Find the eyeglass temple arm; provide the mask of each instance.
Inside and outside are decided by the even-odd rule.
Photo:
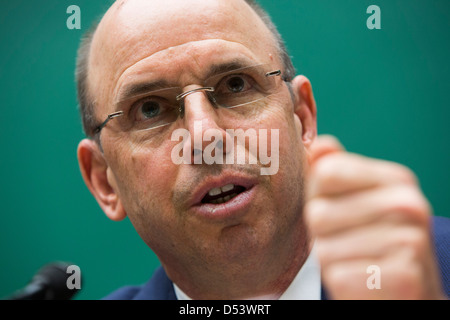
[[[104,122],[97,127],[94,132],[94,134],[98,134],[106,125],[111,119],[118,117],[123,115],[123,111],[118,111],[113,113],[112,113],[108,115]]]
[[[281,76],[281,79],[286,82],[290,82],[291,80],[284,75],[283,76],[281,70],[276,70],[274,71],[268,72],[264,75],[267,77],[272,76]]]
[[[268,72],[264,75],[267,77],[272,76],[277,76],[281,75],[281,70],[276,70],[274,71]]]

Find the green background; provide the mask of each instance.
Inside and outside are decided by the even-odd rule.
[[[0,164],[2,213],[0,219],[0,297],[4,297],[23,286],[42,265],[55,260],[68,260],[80,266],[84,279],[83,287],[76,299],[98,299],[121,285],[145,283],[158,264],[156,257],[139,238],[129,221],[113,222],[107,219],[83,183],[76,159],[77,144],[84,137],[78,115],[74,77],[75,56],[80,37],[89,27],[93,20],[101,15],[111,2],[86,0],[2,1],[0,5],[0,57],[1,151]],[[450,216],[449,129],[450,57],[450,0],[374,0],[314,1],[260,0],[261,4],[268,10],[284,36],[298,72],[307,76],[312,82],[318,107],[319,133],[330,133],[338,136],[349,151],[402,163],[415,171],[436,215]],[[371,3],[381,7],[382,30],[368,30],[366,9]],[[66,7],[76,3],[81,9],[81,30],[68,30]]]

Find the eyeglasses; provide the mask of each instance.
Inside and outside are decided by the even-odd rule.
[[[281,76],[281,70],[270,71],[270,65],[255,65],[257,66],[246,67],[219,74],[205,80],[202,87],[183,92],[182,88],[177,87],[167,88],[149,92],[137,101],[119,111],[109,114],[105,120],[95,129],[94,133],[99,134],[104,127],[113,119],[117,119],[117,125],[120,131],[129,132],[140,132],[163,127],[175,122],[179,118],[183,118],[185,111],[184,99],[189,95],[197,92],[201,92],[205,93],[209,101],[214,108],[218,108],[231,109],[243,106],[261,107],[264,99],[273,94],[276,90],[278,86],[277,77]]]

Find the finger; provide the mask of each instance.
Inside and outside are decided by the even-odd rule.
[[[305,218],[309,228],[313,235],[320,236],[338,232],[365,225],[381,220],[388,220],[395,223],[411,221],[428,227],[431,209],[428,202],[420,191],[416,186],[408,185],[392,185],[392,186],[381,188],[367,189],[363,191],[345,194],[338,197],[316,197],[308,200],[305,206],[304,211]]]
[[[369,158],[355,154],[341,152],[332,154],[319,158],[311,168],[308,175],[307,196],[310,198],[321,195],[335,195],[378,186],[394,184],[417,184],[417,179],[410,169],[397,163]]]
[[[378,266],[382,263],[376,260],[369,259],[367,260],[357,260],[339,261],[322,270],[321,275],[326,290],[331,299],[336,300],[351,300],[360,299],[364,300],[369,299],[386,299],[385,294],[385,290],[371,290],[368,284],[368,279],[370,275],[368,272],[370,266]],[[382,281],[382,289],[384,289],[384,283],[385,277],[383,276]]]
[[[334,136],[330,135],[321,135],[316,138],[314,142],[311,146],[309,152],[309,160],[310,164],[314,164],[318,159],[328,154],[343,151],[344,147],[342,145]]]
[[[392,254],[387,257],[379,258],[365,258],[359,259],[337,260],[323,268],[321,273],[324,284],[332,298],[338,299],[439,299],[443,297],[439,284],[438,274],[437,270],[430,271],[427,264],[418,259],[408,250],[403,250],[400,254]]]
[[[374,224],[340,233],[333,234],[329,236],[321,237],[316,240],[316,245],[317,255],[323,268],[338,261],[356,260],[370,260],[385,259],[392,256],[401,255],[405,256],[405,253],[413,257],[418,260],[425,260],[431,248],[430,239],[425,229],[415,224],[394,225],[390,223],[386,222],[379,224]]]

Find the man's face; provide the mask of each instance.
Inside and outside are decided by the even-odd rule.
[[[287,252],[293,252],[291,243],[300,243],[305,234],[301,217],[302,208],[303,176],[307,165],[305,147],[302,142],[302,123],[294,111],[294,103],[287,85],[278,79],[278,90],[264,101],[266,107],[247,118],[221,117],[219,112],[211,106],[204,93],[196,93],[185,97],[185,116],[163,129],[157,129],[144,141],[137,142],[125,133],[114,129],[114,119],[101,131],[101,141],[107,166],[107,179],[140,236],[154,251],[168,269],[184,268],[188,272],[199,272],[199,268],[237,273],[253,268],[256,263],[269,266],[276,259],[286,258]],[[94,38],[89,66],[89,88],[96,100],[96,119],[101,121],[114,111],[114,104],[127,86],[139,83],[161,81],[189,90],[202,85],[203,80],[212,67],[238,62],[244,65],[270,64],[272,70],[283,69],[271,34],[254,12],[241,0],[196,1],[170,0],[115,2],[102,21]],[[256,129],[279,130],[279,171],[274,175],[261,175],[261,164],[175,164],[171,157],[172,149],[180,142],[170,140],[174,128],[186,128],[194,137],[194,122],[202,122],[202,129]],[[200,203],[203,196],[210,190],[230,183],[244,187],[238,196],[222,204]]]

